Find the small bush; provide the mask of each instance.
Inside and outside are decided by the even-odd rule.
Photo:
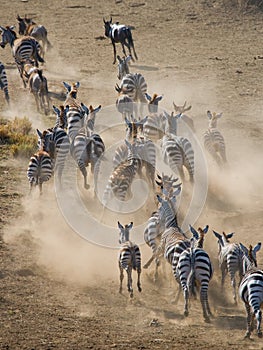
[[[23,118],[16,118],[12,121],[6,120],[0,118],[0,144],[5,144],[10,145],[11,152],[14,157],[22,156],[23,157],[28,157],[32,155],[37,149],[37,136],[32,134],[32,125],[29,119],[25,117]]]

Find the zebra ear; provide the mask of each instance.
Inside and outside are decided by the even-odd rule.
[[[207,115],[209,119],[212,119],[212,115],[211,111],[207,111]]]
[[[239,243],[239,246],[243,252],[243,253],[247,254],[248,252],[247,246],[246,248],[242,243]]]
[[[78,89],[80,86],[80,82],[76,82],[75,87]]]
[[[131,59],[132,58],[131,55],[128,55],[125,59],[126,63],[128,63]]]
[[[39,137],[40,138],[41,138],[43,134],[41,132],[39,129],[36,129],[37,133]]]
[[[120,230],[124,228],[123,227],[118,220],[118,227]]]
[[[221,235],[215,231],[213,229],[213,232],[216,237],[217,239],[218,237],[219,244],[222,246],[224,246],[224,242],[222,238],[222,235]]]
[[[129,121],[127,117],[125,117],[125,122],[128,127],[132,126],[131,125],[131,122]]]
[[[233,231],[232,233],[230,233],[226,235],[227,239],[229,239],[233,237],[234,233]]]
[[[133,225],[133,222],[131,222],[127,227],[129,230],[132,229]]]
[[[69,105],[67,105],[64,111],[65,114],[67,114],[69,110]]]
[[[53,105],[53,109],[55,113],[59,116],[60,115],[60,111],[57,107]]]
[[[163,201],[163,199],[158,195],[157,194],[157,198],[160,203],[164,202]]]
[[[257,243],[257,245],[253,248],[253,252],[255,253],[258,252],[261,248],[261,242]]]
[[[63,81],[63,84],[64,86],[67,90],[69,93],[71,90],[71,86],[67,83]]]
[[[184,111],[188,111],[193,107],[191,105],[184,110]]]
[[[13,25],[11,26],[9,26],[10,31],[11,30],[14,30],[15,28],[15,26]]]
[[[137,122],[138,126],[141,126],[139,125],[143,126],[143,124],[147,121],[148,117],[149,116],[145,116],[143,119]]]
[[[221,118],[223,114],[222,112],[218,114],[217,115],[216,117],[218,118]]]
[[[163,95],[158,95],[160,96],[157,96],[155,100],[157,103],[161,101],[163,97]]]
[[[93,111],[95,114],[100,111],[102,106],[100,105],[93,110]]]
[[[89,110],[89,109],[86,105],[81,102],[81,107],[84,113],[86,113],[88,115],[90,111]]]
[[[2,33],[6,30],[4,27],[0,26],[0,29]]]
[[[209,225],[206,225],[204,229],[203,230],[203,231],[206,235],[207,231],[208,233]]]
[[[193,236],[197,241],[199,239],[199,235],[197,231],[190,225],[189,226],[190,230],[193,235]]]
[[[147,93],[145,93],[145,96],[148,101],[151,101],[151,96]]]

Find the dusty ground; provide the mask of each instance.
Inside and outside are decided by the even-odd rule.
[[[199,140],[207,126],[206,111],[224,112],[219,124],[226,141],[229,170],[220,173],[211,160],[207,159],[209,174],[209,189],[207,201],[195,226],[208,224],[217,231],[236,232],[235,240],[254,245],[262,239],[261,227],[263,223],[262,186],[262,106],[263,87],[262,82],[262,13],[253,10],[247,13],[239,13],[225,1],[157,1],[143,2],[121,1],[32,1],[27,2],[2,0],[0,24],[4,26],[15,24],[16,15],[33,15],[36,22],[45,24],[54,49],[47,53],[44,71],[48,78],[50,91],[54,94],[63,91],[62,81],[81,81],[80,99],[87,104],[107,106],[115,103],[116,66],[112,65],[112,48],[108,40],[99,40],[104,34],[102,17],[135,26],[133,34],[139,60],[131,66],[131,70],[141,72],[147,80],[149,93],[164,94],[162,106],[171,111],[173,101],[180,105],[186,100],[193,106],[189,114],[193,117]],[[27,160],[11,160],[5,147],[1,146],[1,174],[0,197],[1,201],[0,308],[1,319],[0,342],[1,349],[172,349],[263,349],[262,340],[243,341],[245,326],[245,311],[241,303],[236,307],[232,304],[230,292],[221,296],[216,258],[218,246],[210,231],[205,246],[213,258],[215,273],[210,289],[211,304],[215,317],[210,324],[205,324],[200,316],[200,302],[192,302],[189,319],[182,316],[183,304],[182,297],[177,305],[170,303],[177,286],[168,272],[158,285],[151,283],[151,271],[143,271],[142,280],[143,291],[140,295],[136,292],[133,300],[129,300],[126,290],[121,297],[118,292],[117,251],[92,245],[78,236],[67,224],[58,208],[52,184],[46,185],[41,200],[36,193],[31,199],[27,197],[28,186],[26,176]],[[44,118],[36,113],[33,98],[24,89],[12,60],[10,47],[1,51],[0,60],[6,64],[9,81],[12,104],[8,111],[2,97],[0,103],[2,117],[28,116],[35,127],[53,126],[54,116]],[[143,211],[139,218],[135,214],[127,220],[142,224],[147,211]],[[119,217],[112,215],[108,224],[113,230]],[[144,263],[150,255],[149,248],[142,246]],[[158,327],[149,326],[152,319],[158,319]],[[87,207],[93,207],[92,196],[85,194],[89,199]],[[100,123],[107,126],[105,113]],[[263,260],[260,252],[258,265],[262,266]],[[58,105],[62,102],[53,98],[52,103]]]

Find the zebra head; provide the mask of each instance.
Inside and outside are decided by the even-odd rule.
[[[163,96],[164,95],[160,95],[158,96],[155,92],[152,97],[147,93],[145,93],[145,96],[148,101],[148,109],[149,113],[150,113],[154,114],[158,112],[158,103],[162,100]]]
[[[222,117],[223,113],[222,112],[218,114],[217,115],[214,111],[214,113],[212,113],[209,111],[207,111],[207,116],[209,120],[209,128],[216,128],[217,126],[217,120]]]
[[[239,243],[239,246],[243,254],[242,258],[243,260],[243,273],[245,273],[250,269],[254,267],[257,267],[257,259],[256,255],[257,253],[261,248],[261,241],[254,246],[254,249],[251,244],[249,247],[250,248],[245,247],[242,243]]]
[[[170,196],[174,190],[180,186],[182,185],[180,184],[176,184],[176,182],[180,179],[178,178],[174,178],[173,175],[168,176],[163,173],[162,174],[162,175],[157,174],[157,180],[155,180],[155,181],[157,185],[160,189],[163,195],[165,195],[165,193],[168,193],[168,196]]]
[[[186,103],[187,103],[185,100],[184,105],[181,106],[177,105],[173,102],[173,105],[175,113],[179,113],[182,114],[187,111],[189,111],[192,107],[191,105],[187,107],[186,108]]]
[[[11,47],[12,46],[14,41],[17,37],[17,36],[13,29],[16,27],[14,26],[8,26],[5,28],[1,26],[0,27],[1,34],[2,36],[2,40],[0,44],[1,47],[4,48],[5,48],[6,44],[9,43]]]
[[[224,247],[230,242],[229,239],[233,237],[234,233],[233,231],[233,233],[225,234],[225,232],[223,232],[223,235],[222,235],[217,232],[213,230],[213,232],[215,236],[218,240],[218,244],[219,254],[221,253],[223,247]]]
[[[177,122],[180,117],[181,117],[181,113],[174,115],[174,112],[170,113],[172,114],[170,115],[165,111],[164,110],[165,126],[165,133],[168,134],[177,135]]]
[[[19,35],[25,35],[27,27],[27,25],[24,18],[21,18],[18,14],[16,18],[17,19],[19,27],[19,31],[18,29]]]
[[[57,107],[53,105],[53,109],[55,113],[57,116],[56,120],[55,127],[59,127],[63,129],[67,129],[68,125],[67,116],[68,110],[69,112],[69,108],[68,104],[64,109],[64,107],[62,104],[58,109]]]
[[[101,105],[97,106],[99,107],[93,108],[92,104],[91,106],[90,104],[88,111],[89,109],[89,113],[86,113],[87,117],[88,115],[85,125],[92,131],[94,131],[94,127],[95,123],[96,115],[101,109]]]
[[[198,231],[196,231],[190,224],[189,226],[190,230],[196,242],[196,246],[199,248],[203,248],[203,244],[206,232],[207,234],[209,227],[207,224],[203,229],[200,227],[199,226]]]
[[[51,141],[52,131],[48,129],[48,130],[43,131],[43,133],[38,129],[37,128],[38,140],[38,149],[46,152],[49,153],[52,151]]]
[[[76,99],[77,97],[77,93],[80,86],[80,82],[73,83],[69,84],[68,83],[63,81],[63,84],[67,91],[67,96],[69,96],[69,95],[74,98]]]
[[[119,80],[123,80],[122,79],[125,75],[130,73],[129,71],[129,67],[128,63],[131,59],[131,57],[130,55],[126,57],[121,58],[118,54],[117,56],[118,62],[118,72],[117,77]]]
[[[120,231],[119,234],[120,235],[119,239],[119,243],[121,244],[126,242],[129,241],[130,230],[131,230],[133,226],[133,222],[129,223],[131,224],[126,224],[124,227],[118,220],[118,227]]]

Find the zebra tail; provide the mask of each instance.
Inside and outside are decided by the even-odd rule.
[[[194,267],[195,259],[193,254],[191,257],[190,268],[190,272],[187,279],[187,287],[190,294],[191,295],[195,295],[195,271]]]
[[[37,61],[42,62],[40,63],[45,63],[44,59],[41,57],[37,50],[36,51],[36,57]]]

